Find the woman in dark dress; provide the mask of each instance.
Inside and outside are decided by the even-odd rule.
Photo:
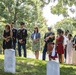
[[[12,33],[10,29],[10,27],[11,26],[7,25],[6,24],[5,29],[3,33],[3,53],[4,55],[4,50],[7,49],[11,49],[12,47]]]

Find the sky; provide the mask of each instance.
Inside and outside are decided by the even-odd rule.
[[[57,23],[57,22],[62,20],[63,19],[65,18],[61,15],[59,17],[58,15],[54,15],[51,13],[50,6],[55,5],[58,3],[56,2],[54,3],[50,3],[43,8],[43,15],[46,20],[48,26],[52,26]],[[68,9],[68,12],[70,16],[70,17],[74,17],[75,15],[76,14],[72,14]],[[75,8],[74,5],[73,8]],[[68,8],[70,9],[69,6]]]
[[[60,16],[54,15],[51,13],[50,6],[55,5],[58,3],[56,2],[54,3],[50,3],[43,8],[43,15],[46,20],[48,26],[52,26],[52,25],[57,24],[55,23],[63,19],[63,16],[61,14]]]

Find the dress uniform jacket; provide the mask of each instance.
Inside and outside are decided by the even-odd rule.
[[[26,44],[27,30],[24,28],[22,29],[20,28],[17,33],[17,36],[18,40],[22,39],[22,42]]]
[[[16,28],[12,28],[12,38],[13,42],[17,43],[16,42],[17,34],[17,29]]]

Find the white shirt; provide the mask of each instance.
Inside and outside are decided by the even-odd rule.
[[[67,45],[68,40],[68,36],[64,36],[64,43],[62,44]]]
[[[34,35],[34,41],[36,38],[36,32]]]

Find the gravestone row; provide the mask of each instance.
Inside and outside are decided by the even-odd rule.
[[[4,63],[4,72],[6,72],[15,73],[16,71],[16,63],[15,54],[15,50],[11,49],[7,49],[5,50]],[[48,61],[47,64],[46,68],[47,66],[46,75],[60,75],[60,72],[59,63],[54,61]]]

